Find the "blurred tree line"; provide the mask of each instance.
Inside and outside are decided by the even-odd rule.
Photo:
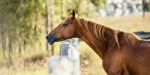
[[[1,48],[3,55],[4,58],[9,58],[7,59],[11,60],[13,55],[15,51],[18,52],[19,56],[21,55],[22,51],[26,50],[26,48],[27,46],[32,44],[39,39],[38,38],[38,37],[40,33],[40,27],[37,26],[41,16],[44,15],[45,11],[44,13],[45,8],[43,6],[44,1],[40,0],[1,0],[0,3],[0,32]]]
[[[105,4],[105,0],[0,0],[0,55],[0,60],[3,56],[4,59],[7,59],[11,61],[14,55],[18,55],[19,58],[22,54],[26,54],[32,51],[32,53],[35,49],[42,50],[46,50],[46,48],[45,41],[46,43],[45,37],[48,32],[53,28],[53,25],[58,23],[62,20],[64,16],[67,16],[72,9],[75,9],[79,15],[81,15],[84,17],[91,17],[94,13],[98,12],[98,9]]]

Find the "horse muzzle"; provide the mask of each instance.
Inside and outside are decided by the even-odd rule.
[[[51,45],[55,43],[53,42],[56,42],[57,38],[55,35],[51,34],[47,36],[46,37],[46,38],[49,44],[50,42]]]

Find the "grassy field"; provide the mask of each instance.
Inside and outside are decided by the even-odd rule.
[[[80,50],[81,64],[85,64],[83,65],[87,66],[82,68],[81,66],[82,69],[81,70],[81,74],[83,69],[84,70],[85,70],[87,71],[82,74],[80,75],[106,75],[106,74],[102,67],[102,62],[100,58],[98,56],[85,42],[81,42],[80,45]]]
[[[143,31],[150,31],[150,13],[148,14],[147,14],[145,18],[141,17],[143,16],[139,14],[128,15],[130,16],[116,17],[101,17],[97,19],[91,19],[103,25],[116,29],[128,32]],[[83,42],[80,42],[80,48],[81,66],[81,75],[106,75],[102,67],[102,62],[100,58],[95,54],[89,46]],[[8,68],[8,65],[0,63],[0,75],[47,75],[48,73],[47,65],[46,60],[40,64],[43,64],[41,65],[40,66],[38,62],[34,63],[30,63],[26,65],[22,64],[16,60],[12,66],[11,64]],[[59,53],[59,43],[56,43],[55,48],[55,55],[58,55]],[[33,57],[29,55],[28,57]],[[35,52],[33,51],[32,51],[33,53]]]
[[[32,64],[29,66],[24,67],[20,66],[14,66],[14,65],[9,67],[5,66],[1,67],[0,70],[0,75],[48,75],[48,72],[47,65],[43,66],[35,65],[36,64]]]
[[[128,32],[143,31],[150,31],[150,13],[148,13],[144,19],[142,16],[142,14],[133,14],[128,16],[116,17],[102,17],[94,20],[97,22],[106,26],[116,29]]]

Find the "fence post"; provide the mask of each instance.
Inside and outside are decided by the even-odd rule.
[[[60,48],[61,48],[60,51],[60,56],[66,56],[72,61],[73,65],[73,71],[72,75],[79,75],[80,73],[79,69],[80,70],[79,54],[79,39],[75,38],[72,39],[68,39],[70,40],[63,41]]]
[[[62,42],[60,48],[60,56],[53,56],[49,58],[48,59],[48,69],[49,75],[80,75],[80,71],[79,68],[80,70],[79,55],[79,39],[75,38],[68,40]]]

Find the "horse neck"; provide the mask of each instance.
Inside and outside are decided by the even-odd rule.
[[[104,26],[94,23],[93,22],[82,19],[79,19],[78,23],[79,21],[79,23],[77,31],[78,31],[78,35],[79,35],[78,37],[86,42],[101,58],[103,58],[108,49],[107,46],[108,46],[108,40],[110,43],[109,39],[110,40],[112,39],[108,37],[112,35],[110,34],[114,34],[112,33],[107,33],[107,30],[111,32],[110,29]]]

